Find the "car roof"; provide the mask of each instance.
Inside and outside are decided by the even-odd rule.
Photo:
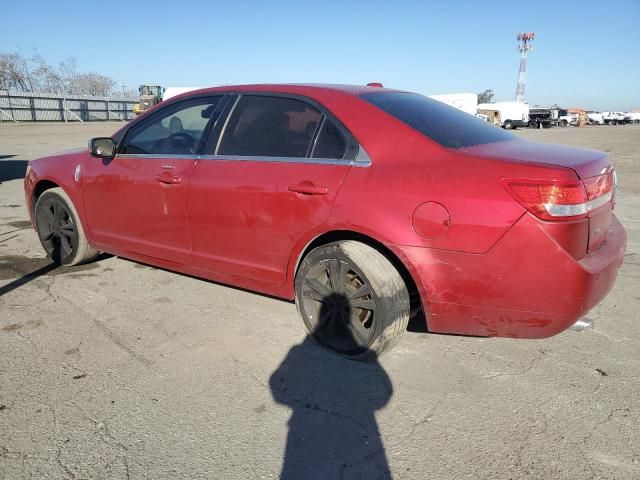
[[[259,91],[297,94],[314,96],[312,94],[333,92],[354,95],[359,95],[367,93],[401,91],[399,90],[377,87],[371,87],[360,85],[336,84],[257,84],[235,85],[226,85],[195,90],[179,96],[198,94],[231,91],[235,91],[239,92],[246,91],[250,91],[254,92]]]

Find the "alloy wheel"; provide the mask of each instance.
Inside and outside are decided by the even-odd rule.
[[[44,249],[51,259],[57,263],[63,263],[72,256],[76,248],[78,241],[78,235],[73,218],[64,203],[58,198],[52,197],[46,199],[38,208],[36,214],[36,222],[38,234]]]
[[[362,272],[354,266],[337,259],[329,259],[320,261],[309,269],[304,278],[302,294],[302,315],[313,337],[320,343],[344,354],[357,354],[367,349],[375,337],[376,329],[376,305],[375,296],[370,284]]]

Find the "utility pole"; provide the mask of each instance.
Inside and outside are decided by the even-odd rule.
[[[533,46],[531,43],[535,37],[535,32],[524,32],[517,35],[518,45],[518,50],[520,53],[520,63],[517,87],[516,92],[516,102],[524,102],[526,68],[526,59],[529,52],[533,50]]]

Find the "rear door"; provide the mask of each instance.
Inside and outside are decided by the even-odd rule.
[[[192,255],[194,264],[206,269],[278,285],[284,283],[288,263],[293,247],[299,239],[318,228],[326,221],[338,190],[358,150],[358,146],[344,128],[319,106],[305,99],[263,94],[246,94],[238,97],[210,150],[211,154],[202,156],[195,168],[189,184],[188,214],[193,246]]]
[[[105,160],[91,157],[82,173],[84,205],[91,234],[95,242],[118,251],[127,251],[182,264],[189,263],[191,247],[187,224],[186,209],[188,179],[196,163],[197,154],[202,147],[202,141],[218,115],[218,107],[223,96],[211,96],[185,100],[171,104],[151,115],[148,119],[133,126],[126,134],[118,146],[118,153],[112,160]]]

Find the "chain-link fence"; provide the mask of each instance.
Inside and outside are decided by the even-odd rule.
[[[34,93],[28,92],[8,92],[0,89],[0,122],[17,122],[62,121],[66,122],[75,121],[104,121],[127,120],[134,118],[133,106],[137,104],[136,100],[113,97],[98,97],[73,95],[65,96],[57,94]]]

